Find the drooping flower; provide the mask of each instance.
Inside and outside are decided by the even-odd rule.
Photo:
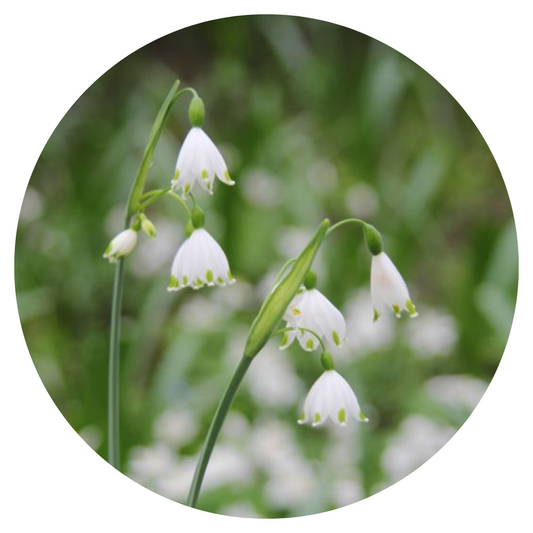
[[[211,235],[205,229],[201,228],[194,229],[190,236],[180,247],[175,257],[172,265],[170,283],[168,287],[168,291],[176,291],[186,287],[198,289],[206,285],[211,286],[217,285],[224,286],[235,282],[230,270],[227,258],[223,250]]]
[[[230,177],[226,164],[221,154],[215,145],[201,127],[192,127],[185,139],[178,156],[174,177],[171,183],[171,187],[175,191],[181,190],[184,197],[189,194],[197,182],[203,189],[212,195],[215,177],[219,178],[222,182],[228,185],[236,184]]]
[[[383,252],[372,256],[371,271],[371,296],[374,309],[374,320],[377,320],[380,314],[387,308],[392,309],[396,316],[400,318],[402,309],[408,311],[412,318],[419,316],[411,299],[406,285],[402,277],[389,257]]]
[[[350,417],[358,421],[367,422],[368,420],[362,412],[356,397],[352,389],[348,383],[339,373],[332,369],[325,370],[318,380],[312,386],[305,400],[302,417],[297,422],[301,424],[310,423],[314,426],[322,425],[328,418],[338,425],[345,426],[347,421]]]
[[[280,348],[285,350],[296,338],[304,350],[309,351],[315,350],[320,346],[316,334],[329,346],[341,346],[346,334],[346,326],[344,318],[340,311],[316,288],[307,289],[303,288],[290,304],[284,316],[288,327],[295,329],[287,331],[284,335]],[[309,331],[315,332],[315,336]],[[304,330],[297,328],[305,328]]]
[[[110,263],[116,263],[120,257],[128,256],[133,250],[137,242],[137,231],[130,228],[125,230],[124,230],[114,237],[108,246],[103,255],[104,258],[108,259]]]

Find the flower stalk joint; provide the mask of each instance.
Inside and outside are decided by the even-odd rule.
[[[195,95],[192,99],[188,111],[189,121],[192,127],[202,127],[205,117],[205,108],[204,104],[202,100],[199,96]]]
[[[373,226],[369,224],[364,224],[363,229],[366,244],[371,254],[375,256],[380,254],[383,250],[383,243],[381,235],[377,229]]]
[[[194,229],[196,229],[203,228],[205,224],[205,215],[203,210],[197,205],[195,205],[191,213],[191,223]]]

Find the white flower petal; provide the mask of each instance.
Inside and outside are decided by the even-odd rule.
[[[199,289],[206,285],[211,286],[217,285],[222,286],[234,283],[234,279],[231,275],[227,259],[221,247],[205,229],[201,228],[194,230],[189,238],[180,247],[174,259],[171,271],[171,279],[168,290],[178,290],[185,287],[190,286],[194,289]]]
[[[344,318],[338,309],[317,289],[304,290],[296,296],[288,307],[283,317],[287,324],[287,327],[302,328],[297,334],[298,341],[303,349],[307,351],[315,351],[320,345],[318,338],[324,341],[331,347],[335,348],[341,346],[346,337],[346,327]]]
[[[129,227],[128,229],[124,230],[114,237],[108,246],[103,256],[103,257],[107,259],[112,263],[116,262],[121,257],[129,255],[133,250],[137,242],[137,232]]]
[[[181,190],[184,196],[187,196],[197,182],[204,191],[212,195],[215,176],[228,185],[233,185],[234,183],[229,177],[227,167],[221,154],[212,141],[202,129],[198,127],[193,127],[186,136],[177,159],[175,176],[171,183],[173,190]]]
[[[335,423],[342,426],[346,425],[348,418],[352,418],[359,421],[365,421],[367,420],[361,412],[357,399],[350,386],[343,377],[334,370],[326,370],[313,385],[310,390],[304,403],[304,410],[302,418],[300,418],[299,423],[310,423],[314,426],[320,425],[330,419]]]
[[[371,272],[371,296],[373,304],[377,314],[376,318],[387,308],[392,309],[395,314],[399,317],[402,310],[408,311],[411,317],[417,316],[415,308],[410,298],[407,287],[402,277],[389,257],[383,251],[381,253],[372,257]]]

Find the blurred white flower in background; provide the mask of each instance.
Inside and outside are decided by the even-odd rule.
[[[304,458],[304,454],[297,444],[292,428],[288,424],[276,419],[264,419],[257,422],[252,434],[249,449],[255,462],[268,476],[265,488],[265,498],[269,504],[275,507],[284,509],[300,505],[308,500],[316,490],[318,482],[310,465]]]
[[[404,332],[407,341],[420,358],[425,358],[440,355],[448,355],[453,349],[458,339],[458,330],[455,319],[449,314],[443,311],[435,309],[424,309],[424,313],[418,318],[416,324],[411,323],[407,323]]]
[[[302,382],[295,372],[291,360],[268,343],[250,367],[245,383],[251,395],[259,405],[277,407],[286,407],[294,405],[300,398],[304,388]]]
[[[318,159],[310,162],[307,174],[307,179],[313,190],[319,194],[324,194],[336,190],[338,183],[338,172],[334,165],[328,159]]]
[[[231,314],[228,312],[228,308],[221,303],[213,300],[209,294],[197,295],[183,302],[179,309],[179,312],[177,317],[178,323],[192,331],[214,331],[218,329],[223,328]]]
[[[480,379],[464,375],[441,375],[430,379],[425,383],[424,387],[429,396],[435,401],[449,407],[454,407],[461,406],[465,408],[470,412],[474,410],[484,394],[489,384]]]
[[[164,411],[156,420],[154,424],[154,435],[157,440],[171,447],[179,448],[191,442],[197,434],[199,427],[198,422],[191,412],[177,408],[173,408]]]
[[[210,294],[212,301],[222,305],[229,309],[237,311],[253,307],[255,300],[254,289],[251,284],[239,279],[239,282],[233,285],[231,291],[215,291]]]
[[[372,218],[378,210],[379,204],[378,197],[374,188],[368,184],[362,182],[358,182],[347,190],[345,197],[345,204],[348,212],[357,214],[356,216],[363,219]]]
[[[448,425],[440,425],[425,416],[417,415],[411,415],[403,421],[397,433],[390,439],[389,444],[382,457],[382,466],[391,483],[396,482],[412,472],[433,456],[455,433],[456,429]]]
[[[32,187],[28,187],[25,193],[20,213],[20,221],[24,223],[29,223],[39,219],[41,217],[44,207],[44,200],[42,194]]]
[[[153,239],[140,239],[136,252],[131,259],[131,268],[134,275],[140,278],[151,278],[163,268],[166,268],[170,264],[175,253],[177,244],[183,240],[183,230],[180,223],[165,217],[155,217],[151,220],[157,228],[157,238]]]
[[[239,485],[251,483],[255,477],[255,473],[254,466],[248,454],[243,452],[239,447],[233,446],[221,441],[215,446],[209,463],[209,467],[206,471],[203,486],[205,491],[216,489],[221,486],[234,484]]]
[[[251,503],[243,501],[237,502],[220,508],[219,514],[236,517],[247,518],[262,518],[262,517]]]
[[[82,428],[79,432],[79,434],[82,438],[93,450],[97,451],[100,447],[102,443],[103,437],[102,430],[98,427],[94,425],[89,425]]]
[[[250,204],[261,208],[272,208],[276,207],[280,204],[283,197],[283,190],[278,179],[266,170],[261,168],[255,168],[249,170],[240,177],[241,189],[244,196]]]
[[[341,507],[352,504],[360,500],[364,499],[365,496],[362,484],[358,481],[350,477],[351,478],[337,479],[333,484],[332,498],[336,507]]]
[[[340,350],[339,359],[351,359],[362,356],[370,352],[379,350],[390,344],[394,339],[395,324],[391,314],[384,314],[378,321],[374,322],[372,318],[373,307],[369,289],[360,289],[350,296],[343,308],[345,312],[348,343]]]
[[[175,451],[171,446],[157,441],[153,445],[145,447],[136,447],[131,450],[128,468],[128,475],[141,484],[149,486],[150,482],[154,480],[163,478],[177,466]]]
[[[288,258],[297,258],[299,255],[309,242],[314,233],[313,229],[290,226],[284,226],[280,231],[276,243],[277,249],[281,256]],[[324,270],[324,263],[325,259],[319,253],[313,263],[313,269],[320,278]],[[278,271],[274,271],[273,275],[274,279]]]
[[[161,495],[173,500],[182,502],[186,500],[196,467],[196,459],[193,457],[179,457],[177,462],[168,468],[164,474],[154,479],[150,482],[143,484]]]

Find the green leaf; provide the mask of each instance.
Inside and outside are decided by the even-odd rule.
[[[244,356],[248,358],[254,358],[270,338],[288,306],[298,291],[322,243],[330,224],[329,220],[325,219],[318,228],[316,233],[297,259],[288,274],[275,286],[265,300],[259,312],[250,329],[244,351]]]

